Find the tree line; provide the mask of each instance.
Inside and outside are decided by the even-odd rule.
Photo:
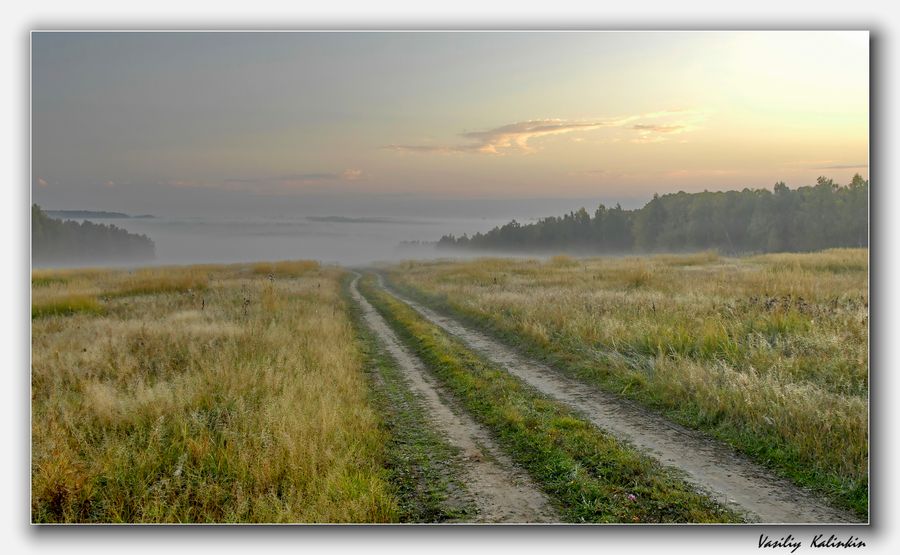
[[[155,259],[155,244],[150,238],[144,235],[130,233],[113,225],[99,224],[86,221],[80,222],[50,218],[37,204],[33,204],[31,213],[32,227],[32,261],[34,265],[51,264],[77,264],[111,262],[136,262]]]
[[[819,177],[815,185],[791,189],[781,181],[771,189],[746,189],[739,191],[657,194],[641,209],[627,210],[618,205],[610,208],[600,204],[591,216],[585,208],[557,217],[547,217],[529,225],[514,221],[486,232],[460,236],[444,235],[436,246],[511,251],[564,251],[596,253],[654,252],[716,249],[723,253],[778,252],[803,252],[838,247],[868,247],[868,182],[857,173],[848,184],[842,186],[825,177]]]

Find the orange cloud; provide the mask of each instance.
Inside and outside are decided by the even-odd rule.
[[[558,119],[541,119],[518,122],[482,131],[467,132],[460,135],[472,142],[458,145],[414,145],[392,144],[381,148],[402,152],[451,154],[458,153],[475,153],[497,155],[513,152],[526,153],[535,152],[530,142],[544,137],[590,131],[605,128],[620,128],[630,123],[644,119],[652,119],[692,113],[688,110],[666,110],[616,118],[581,121],[573,121]],[[642,139],[662,133],[676,134],[691,130],[690,126],[684,123],[664,125],[636,124],[631,128],[639,131]]]
[[[636,124],[631,126],[630,129],[637,131],[639,136],[630,142],[641,144],[644,143],[652,143],[665,141],[669,135],[675,135],[694,130],[694,127],[685,123],[673,123],[671,124]]]

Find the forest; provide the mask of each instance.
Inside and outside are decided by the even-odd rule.
[[[481,234],[441,237],[436,246],[511,251],[545,251],[558,250],[593,253],[688,251],[712,249],[729,254],[776,252],[805,252],[838,247],[868,247],[868,182],[857,173],[847,185],[841,185],[828,178],[819,177],[815,185],[791,189],[783,182],[776,183],[772,190],[746,188],[740,191],[726,191],[656,195],[641,209],[627,210],[618,205],[610,208],[600,204],[592,216],[585,208],[557,217],[546,217],[530,225],[514,221]]]
[[[155,259],[155,244],[148,236],[130,233],[116,226],[82,221],[62,220],[49,217],[36,203],[32,208],[32,261],[35,266],[54,264],[67,264],[78,265],[108,262],[141,262]]]

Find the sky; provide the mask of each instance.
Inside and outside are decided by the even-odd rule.
[[[465,217],[493,205],[557,208],[560,202],[589,199],[640,207],[654,193],[770,187],[780,180],[793,187],[812,184],[820,174],[846,184],[855,172],[868,178],[868,34],[864,32],[778,32],[179,33],[32,33],[32,198],[51,209],[94,209],[156,214],[267,213],[275,210],[355,214],[427,211],[432,204]]]

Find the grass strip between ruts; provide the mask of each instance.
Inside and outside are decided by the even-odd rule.
[[[522,465],[555,501],[565,521],[623,523],[646,522],[740,522],[740,517],[713,500],[697,492],[676,474],[598,429],[558,403],[540,394],[503,370],[498,369],[422,318],[409,307],[385,291],[373,287],[371,275],[360,281],[363,293],[408,345],[417,353],[471,414],[494,433],[502,445],[518,464]]]

